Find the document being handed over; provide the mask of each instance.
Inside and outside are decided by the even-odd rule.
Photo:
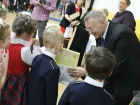
[[[77,65],[80,53],[73,51],[63,48],[61,52],[56,55],[56,62],[57,64],[60,68],[60,73],[59,82],[66,84],[70,84],[68,83],[71,82],[75,80],[74,78],[70,77],[68,73],[67,72],[67,68],[70,67],[77,67]]]

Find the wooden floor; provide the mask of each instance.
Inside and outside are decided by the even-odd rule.
[[[8,12],[7,17],[5,21],[6,21],[6,23],[10,24],[12,27],[12,24],[15,18],[16,14],[15,12],[13,13]],[[61,96],[66,87],[66,85],[59,83],[59,87],[58,98],[58,102],[59,100],[59,99]],[[47,24],[49,25],[52,24],[59,24],[59,23],[55,21],[49,20]],[[55,16],[58,14],[59,15],[57,16],[59,20],[61,17],[61,16],[57,13],[57,11],[56,12],[57,14],[54,14],[56,13],[50,14],[52,15],[56,15],[53,17],[57,17]]]

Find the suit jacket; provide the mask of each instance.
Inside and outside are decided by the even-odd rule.
[[[56,105],[58,93],[58,88],[59,74],[60,70],[53,59],[53,58],[50,57],[44,54],[42,54],[34,58],[32,65],[32,67],[30,73],[29,79],[28,96],[28,105]]]
[[[115,55],[116,59],[116,64],[113,70],[113,72],[111,76],[107,78],[106,78],[104,86],[109,86],[110,82],[111,83],[113,84],[112,89],[113,90],[112,93],[117,97],[122,98],[129,97],[133,95],[133,90],[140,90],[139,82],[140,80],[139,71],[140,73],[140,45],[137,37],[133,30],[130,28],[121,24],[117,24],[110,21],[110,23],[106,34],[105,43],[104,47],[108,49]],[[102,45],[99,37],[96,41],[97,45],[98,46]]]

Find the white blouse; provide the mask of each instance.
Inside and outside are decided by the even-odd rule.
[[[21,50],[21,57],[22,61],[29,65],[32,65],[33,58],[37,55],[41,54],[41,52],[39,46],[34,46],[33,44],[33,54],[31,54],[31,52],[30,48],[26,47],[27,44],[25,40],[17,38],[13,38],[11,42],[13,44],[21,44],[25,46],[25,48],[24,46]]]

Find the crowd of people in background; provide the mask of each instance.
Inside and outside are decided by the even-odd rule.
[[[26,11],[32,11],[34,6],[32,5],[31,0],[1,0],[1,1],[8,10],[9,12],[13,13],[15,10],[15,12]],[[74,0],[57,0],[56,6],[57,10],[58,10],[60,11],[60,15],[65,13],[66,8],[69,3],[74,2],[76,1]]]

